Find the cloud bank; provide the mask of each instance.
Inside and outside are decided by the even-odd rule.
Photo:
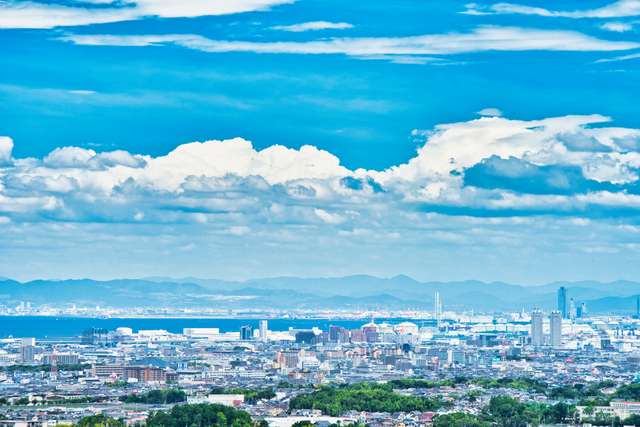
[[[245,139],[186,143],[164,156],[154,157],[121,151],[99,152],[79,147],[60,147],[41,159],[11,157],[12,140],[0,139],[0,229],[4,235],[1,266],[8,275],[34,271],[95,276],[94,271],[108,272],[107,277],[140,274],[187,272],[213,277],[252,277],[271,274],[338,275],[361,271],[381,275],[404,272],[420,277],[427,265],[445,281],[465,277],[496,278],[477,273],[493,267],[504,278],[516,281],[534,260],[559,270],[546,269],[545,281],[560,277],[568,261],[583,262],[588,253],[592,274],[601,274],[619,261],[629,266],[625,258],[605,259],[602,254],[625,254],[633,259],[640,248],[640,226],[636,225],[640,202],[640,130],[608,126],[609,118],[598,115],[557,117],[530,121],[513,120],[494,116],[412,132],[413,141],[421,148],[405,163],[381,171],[344,168],[337,157],[312,145],[294,149],[276,145],[258,151]],[[89,263],[69,265],[68,257],[93,260]],[[214,262],[217,271],[206,270]]]
[[[29,209],[29,220],[91,221],[199,221],[212,213],[260,213],[268,221],[293,212],[302,223],[344,224],[349,217],[354,221],[380,204],[399,211],[431,210],[474,214],[523,215],[546,213],[565,215],[621,214],[626,210],[640,207],[639,169],[640,165],[640,130],[610,127],[590,128],[591,124],[608,122],[609,118],[593,115],[560,117],[533,121],[520,121],[497,117],[485,117],[468,122],[441,125],[432,130],[415,130],[412,135],[421,146],[416,155],[406,163],[381,171],[359,169],[354,171],[341,166],[338,157],[307,144],[298,150],[276,145],[257,152],[249,141],[238,138],[232,140],[197,142],[181,145],[165,156],[153,157],[120,151],[98,153],[79,147],[60,147],[42,159],[11,159],[12,141],[8,138],[0,138],[0,157],[4,165],[0,179],[0,212],[19,222]]]

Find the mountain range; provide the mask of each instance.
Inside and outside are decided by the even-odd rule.
[[[640,282],[622,281],[607,283],[592,281],[550,283],[542,286],[522,286],[498,282],[486,283],[472,280],[455,282],[420,282],[402,275],[391,278],[380,278],[364,275],[337,278],[308,278],[284,277],[257,279],[240,282],[211,279],[154,277],[106,281],[84,280],[38,280],[22,283],[0,276],[0,303],[10,307],[28,301],[35,305],[69,306],[73,304],[79,307],[135,307],[158,308],[210,307],[233,309],[268,308],[285,309],[314,309],[337,308],[371,310],[385,310],[432,309],[436,291],[440,294],[445,310],[475,310],[479,312],[490,312],[539,308],[548,312],[557,308],[557,290],[563,285],[577,306],[586,301],[589,312],[596,313],[610,312],[635,314],[637,299],[640,295]]]

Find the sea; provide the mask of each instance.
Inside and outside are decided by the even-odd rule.
[[[32,337],[40,339],[79,339],[86,329],[99,328],[114,332],[117,328],[124,327],[131,328],[135,334],[140,330],[165,330],[172,333],[182,333],[184,328],[219,328],[221,333],[232,332],[238,332],[241,326],[248,325],[258,329],[260,319],[210,318],[106,318],[72,317],[22,316],[0,316],[0,338],[11,338]],[[351,320],[339,319],[267,319],[269,331],[286,331],[292,327],[296,329],[311,329],[315,326],[327,333],[330,325],[340,326],[349,329],[358,329],[371,321],[366,319]],[[375,319],[376,323],[387,322],[392,324],[402,322],[408,319]]]

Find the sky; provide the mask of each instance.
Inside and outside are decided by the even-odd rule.
[[[235,280],[278,276],[329,277],[364,274],[390,278],[401,273],[422,281],[480,280],[536,285],[557,281],[637,279],[640,273],[640,84],[640,1],[517,1],[513,3],[441,1],[349,2],[330,0],[142,0],[30,1],[4,0],[0,2],[0,275],[18,280],[84,278],[196,277]]]

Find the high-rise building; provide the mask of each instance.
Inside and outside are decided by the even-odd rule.
[[[543,313],[537,309],[532,312],[531,319],[531,342],[533,346],[537,347],[542,346],[543,342]]]
[[[21,359],[22,363],[31,363],[35,361],[35,338],[22,338],[21,343]]]
[[[442,322],[442,304],[438,292],[436,292],[435,295],[435,304],[434,302],[435,308],[435,315],[437,327],[440,327]]]
[[[330,325],[329,330],[329,340],[334,342],[337,341],[338,337],[338,334],[342,328],[339,326]]]
[[[582,302],[580,306],[577,308],[576,313],[576,317],[579,318],[584,318],[588,317],[588,314],[586,302]]]
[[[297,332],[295,337],[296,339],[296,343],[302,343],[311,344],[311,342],[315,337],[315,333],[311,330],[307,330],[309,331],[301,331]]]
[[[568,319],[570,315],[569,299],[568,294],[568,290],[564,287],[560,287],[558,294],[558,311],[560,311],[563,319]]]
[[[259,323],[260,338],[262,342],[267,342],[268,338],[267,339],[268,329],[268,325],[267,320],[261,320]]]
[[[241,326],[240,331],[240,340],[244,341],[251,340],[253,337],[253,326]]]
[[[553,348],[560,348],[562,344],[562,319],[563,319],[561,311],[552,311],[550,318],[550,326],[551,344]]]

